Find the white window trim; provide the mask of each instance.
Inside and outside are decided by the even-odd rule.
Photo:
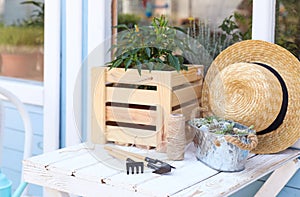
[[[44,88],[42,84],[36,83],[35,85],[35,82],[19,80],[11,78],[5,77],[1,77],[0,80],[1,87],[3,87],[10,91],[18,97],[23,103],[28,104],[40,106],[43,106],[43,94]]]
[[[66,3],[66,66],[66,112],[65,116],[66,120],[66,132],[65,145],[68,146],[78,144],[81,142],[80,135],[81,137],[81,122],[75,118],[74,105],[74,91],[76,91],[76,95],[80,97],[81,87],[76,87],[76,83],[81,85],[81,75],[80,75],[82,63],[82,0],[67,0]],[[79,110],[75,112],[81,114]],[[76,105],[81,104],[79,101]],[[78,89],[75,90],[75,88],[80,88]]]
[[[44,111],[43,118],[44,126],[43,145],[44,152],[48,152],[57,149],[59,146],[59,125],[60,103],[60,22],[60,0],[45,0],[45,18],[44,35],[45,39],[44,46],[44,86]]]
[[[87,34],[88,32],[87,39],[87,49],[88,57],[86,61],[88,68],[87,73],[90,77],[90,70],[89,68],[97,65],[92,65],[95,63],[91,54],[90,58],[89,55],[96,51],[99,46],[104,43],[106,38],[110,38],[112,32],[107,30],[111,28],[111,20],[106,19],[111,18],[110,13],[112,0],[106,0],[105,3],[101,1],[97,0],[88,0],[88,21]],[[87,121],[91,120],[91,105],[87,105]],[[98,62],[103,65],[104,65],[104,55],[99,55],[99,61],[102,58],[103,62]],[[91,141],[90,131],[87,134],[87,141]],[[91,130],[90,122],[87,122],[87,131]],[[87,91],[87,95],[91,95],[91,91],[88,87]],[[91,87],[90,81],[88,81],[86,86]],[[91,96],[87,96],[88,100]],[[95,20],[96,17],[99,20]],[[104,53],[104,51],[100,51]]]
[[[275,35],[276,6],[276,0],[253,0],[253,6],[252,27],[252,39],[255,40],[262,40],[274,43]]]

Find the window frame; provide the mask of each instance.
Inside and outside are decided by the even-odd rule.
[[[275,32],[276,6],[276,0],[253,0],[253,9],[252,14],[253,12],[252,19],[252,39],[255,40],[262,40],[274,43],[275,36]]]

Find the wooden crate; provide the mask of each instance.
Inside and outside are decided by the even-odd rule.
[[[91,133],[92,143],[101,144],[109,141],[158,147],[163,144],[166,138],[166,125],[169,114],[174,113],[183,113],[187,120],[193,118],[198,111],[203,79],[203,66],[198,66],[190,65],[188,71],[182,71],[179,73],[176,71],[152,71],[142,70],[141,77],[136,69],[129,69],[126,71],[120,68],[115,68],[110,70],[106,67],[98,67],[92,68],[92,116]],[[149,87],[146,90],[145,86]]]

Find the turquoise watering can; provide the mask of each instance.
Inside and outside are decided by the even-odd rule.
[[[11,191],[12,182],[8,179],[6,177],[0,170],[0,197],[20,197],[22,193],[27,185],[27,183],[26,182],[22,182],[16,190],[12,196]]]

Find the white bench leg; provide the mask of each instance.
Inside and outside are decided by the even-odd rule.
[[[288,162],[281,167],[274,171],[264,184],[256,194],[255,197],[275,196],[279,193],[286,184],[297,171],[299,168],[299,163],[300,163],[298,159],[294,159],[296,160],[290,161]]]

